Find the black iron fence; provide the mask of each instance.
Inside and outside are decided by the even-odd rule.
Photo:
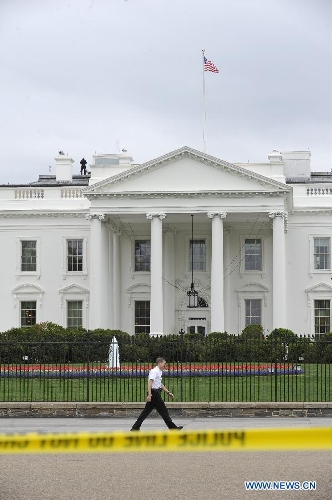
[[[272,337],[245,338],[221,334],[208,336],[190,335],[151,338],[147,335],[134,336],[120,335],[118,341],[96,340],[88,331],[77,340],[25,341],[21,338],[0,341],[0,401],[41,401],[50,402],[57,401],[132,402],[145,400],[148,374],[158,356],[164,356],[167,361],[163,382],[174,393],[176,401],[194,401],[267,402],[271,401],[286,402],[323,402],[332,401],[332,339],[296,337],[292,339]]]

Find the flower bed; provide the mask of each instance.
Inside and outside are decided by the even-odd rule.
[[[6,378],[10,377],[33,378],[79,378],[94,377],[111,378],[120,377],[124,378],[147,377],[151,366],[122,364],[120,368],[110,368],[106,365],[100,365],[96,366],[92,364],[89,368],[85,365],[78,366],[69,364],[63,365],[25,365],[2,366],[0,370],[0,377]],[[167,377],[200,377],[223,376],[265,376],[277,374],[282,375],[295,375],[304,373],[303,369],[298,365],[276,364],[249,365],[248,364],[222,364],[196,365],[171,364],[164,374]]]

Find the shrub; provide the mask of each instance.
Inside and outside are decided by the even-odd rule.
[[[263,326],[259,324],[250,324],[245,327],[242,331],[240,335],[240,338],[249,340],[250,339],[256,339],[263,340],[264,338],[264,333]]]

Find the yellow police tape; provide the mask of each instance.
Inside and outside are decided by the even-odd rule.
[[[35,433],[6,435],[0,435],[0,454],[58,453],[125,452],[153,452],[212,451],[292,450],[332,450],[332,427],[321,428],[287,428],[283,429],[275,428],[264,429],[212,430],[177,431],[93,433],[86,432],[62,434],[39,434]]]

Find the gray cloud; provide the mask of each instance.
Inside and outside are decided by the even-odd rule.
[[[207,57],[219,67],[220,74],[205,73],[206,92],[208,152],[229,161],[265,161],[271,149],[312,151],[312,169],[329,171],[332,166],[331,143],[331,4],[330,0],[225,0],[221,1],[187,0],[127,0],[56,0],[49,2],[38,0],[3,0],[0,5],[0,55],[1,59],[0,102],[2,112],[0,120],[0,154],[1,168],[0,183],[33,181],[42,173],[47,173],[57,151],[62,148],[76,160],[76,171],[82,156],[90,160],[95,152],[116,152],[117,141],[131,153],[135,162],[143,162],[184,145],[202,149],[202,81],[201,49],[205,48]]]

